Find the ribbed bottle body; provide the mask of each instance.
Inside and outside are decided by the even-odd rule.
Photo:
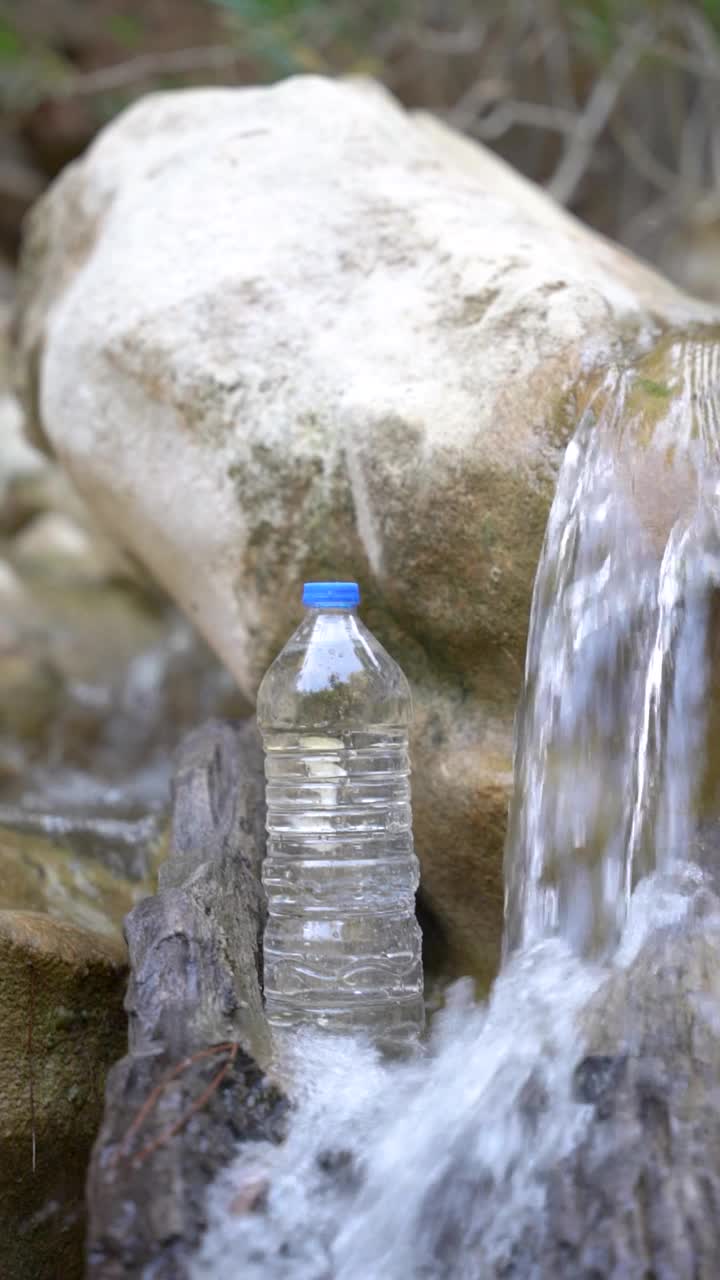
[[[264,981],[267,1012],[272,1024],[289,1028],[308,1023],[341,1031],[365,1031],[377,1038],[407,1040],[417,1035],[423,1020],[421,940],[414,909],[419,870],[412,841],[407,730],[382,728],[341,734],[271,731],[265,734],[268,817],[268,847],[263,876],[269,911],[264,944]]]
[[[415,893],[419,881],[410,804],[410,765],[407,735],[413,709],[405,675],[350,608],[311,608],[263,679],[258,696],[258,715],[264,743],[269,838],[262,874],[268,908],[264,940],[264,986],[266,1011],[273,1028],[290,1030],[308,1025],[342,1033],[365,1033],[384,1047],[404,1047],[418,1037],[424,1018],[420,928],[415,917]]]
[[[298,645],[289,641],[290,660],[281,655],[271,686],[278,707],[283,708],[282,723],[272,723],[272,701],[267,685],[260,709],[266,762],[268,847],[262,875],[269,908],[263,947],[265,1007],[272,1027],[288,1030],[309,1024],[342,1033],[364,1032],[386,1047],[401,1047],[417,1039],[424,1020],[421,936],[414,911],[419,867],[413,848],[407,723],[362,723],[363,683],[355,669],[345,681],[324,682],[327,692],[320,725],[309,724],[308,707],[317,706],[319,671],[324,669],[323,643],[333,643],[332,655],[343,654],[342,636],[357,651],[361,625],[356,619],[321,620],[305,634],[308,662],[298,662]],[[372,672],[371,697],[364,699],[376,718],[383,706],[381,677],[388,678],[388,713],[391,718],[409,720],[409,692],[398,668],[363,627],[361,636],[371,638],[377,669]],[[310,703],[296,674],[293,698],[287,698],[288,669],[315,672]],[[341,658],[333,660],[347,676],[348,664]]]

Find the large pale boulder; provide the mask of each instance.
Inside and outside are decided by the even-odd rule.
[[[407,669],[419,709],[414,741],[416,831],[426,900],[442,924],[460,965],[491,969],[501,923],[501,852],[511,774],[511,724],[521,677],[533,577],[560,456],[573,428],[582,383],[602,362],[632,356],[661,331],[711,321],[716,313],[686,299],[640,263],[583,228],[489,153],[403,111],[381,91],[361,85],[301,77],[269,89],[183,91],[149,97],[125,112],[58,181],[33,215],[26,243],[18,330],[25,404],[99,520],[159,578],[201,628],[249,696],[298,617],[302,579],[357,576],[363,588],[366,620]]]

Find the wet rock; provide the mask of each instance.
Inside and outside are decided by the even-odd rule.
[[[44,185],[44,177],[13,148],[8,156],[6,144],[3,155],[0,159],[0,252],[12,256],[17,253],[21,240],[22,223],[33,203],[42,192]]]
[[[90,1148],[102,1115],[102,1092],[106,1070],[122,1050],[126,1034],[122,1002],[127,970],[125,947],[119,939],[97,934],[33,911],[0,911],[0,1217],[0,1273],[4,1277],[30,1277],[34,1280],[69,1280],[82,1274],[84,1180]]]
[[[58,794],[52,812],[47,812],[54,795],[26,793],[20,805],[0,805],[0,844],[8,835],[14,838],[31,837],[33,847],[46,848],[49,861],[53,863],[53,855],[68,859],[77,872],[70,881],[82,889],[85,878],[107,881],[107,890],[113,894],[117,889],[119,902],[126,901],[125,894],[131,893],[132,897],[123,913],[154,887],[157,868],[166,851],[167,825],[163,810],[148,813],[103,797],[102,782],[94,791],[92,779],[80,778],[75,812],[70,798]],[[56,779],[53,784],[60,789],[62,780]],[[88,805],[95,810],[87,813]]]
[[[100,1123],[106,1070],[126,1048],[127,1020],[123,1007],[127,954],[121,927],[128,911],[151,892],[164,849],[172,751],[185,728],[212,713],[238,714],[244,707],[231,678],[161,593],[101,534],[63,473],[25,441],[18,403],[5,391],[8,375],[0,317],[0,925],[0,1276],[74,1280],[83,1273],[84,1187],[90,1148]],[[264,1084],[237,1052],[220,1095],[231,1124],[236,1111],[232,1084],[247,1079],[250,1112],[255,1101],[260,1115]],[[207,1058],[189,1071],[200,1092],[218,1069],[217,1060]],[[218,963],[219,1003],[232,1000]],[[199,887],[196,912],[205,910]],[[153,1072],[154,1060],[136,1070]],[[195,1009],[188,997],[188,1021]]]
[[[43,739],[49,727],[59,716],[64,686],[61,674],[51,661],[11,649],[0,653],[0,687],[2,691],[2,700],[0,713],[0,733],[16,740],[36,742]]]
[[[0,826],[0,910],[18,910],[40,912],[96,934],[107,936],[122,945],[122,922],[130,909],[148,892],[149,887],[146,881],[133,882],[109,870],[95,856],[82,857],[58,840],[52,841],[44,835],[19,831]],[[0,808],[0,820],[4,816]]]
[[[31,571],[55,573],[59,569],[67,576],[90,577],[98,582],[116,578],[139,581],[138,567],[103,535],[66,475],[44,455],[31,445],[25,434],[22,410],[11,390],[13,377],[8,328],[4,313],[10,309],[0,303],[0,429],[3,447],[0,456],[0,535],[17,537],[7,550]]]
[[[15,455],[5,456],[5,468],[0,506],[0,531],[7,536],[12,536],[22,531],[33,519],[49,514],[61,514],[87,531],[91,524],[87,511],[64,473],[44,456],[21,441],[20,447],[15,449]]]
[[[533,579],[560,458],[575,424],[578,383],[610,358],[630,358],[659,330],[717,319],[715,310],[690,301],[640,263],[583,228],[489,153],[406,114],[382,90],[306,77],[264,89],[169,92],[144,99],[116,120],[36,208],[26,245],[19,323],[23,396],[37,436],[50,442],[103,527],[131,549],[203,630],[248,697],[297,621],[302,578],[358,577],[368,624],[408,671],[418,711],[413,746],[416,832],[424,895],[462,964],[486,975],[494,967],[501,920],[501,855],[511,774],[512,719],[521,679]]]
[[[238,1141],[279,1140],[283,1135],[286,1103],[262,1072],[270,1050],[258,979],[262,905],[258,874],[264,839],[262,757],[255,728],[249,725],[239,732],[211,723],[188,737],[180,752],[174,786],[172,847],[161,873],[159,894],[139,904],[127,920],[132,973],[127,999],[130,1033],[129,1052],[108,1076],[104,1119],[89,1172],[88,1277],[92,1280],[117,1280],[150,1273],[159,1280],[184,1280],[190,1254],[199,1241],[206,1221],[205,1194],[214,1176],[233,1158]]]
[[[4,514],[10,486],[20,478],[35,480],[38,475],[57,472],[38,451],[25,440],[23,433],[23,416],[18,402],[8,389],[7,382],[10,373],[4,369],[5,353],[3,349],[6,339],[2,331],[2,314],[0,311],[0,428],[2,432],[3,448],[0,457],[0,511],[3,517],[3,531],[5,531]]]
[[[16,565],[30,573],[43,574],[56,580],[69,577],[74,580],[105,583],[115,577],[131,576],[122,557],[105,539],[83,527],[59,511],[46,511],[31,518],[16,538],[13,547],[13,559]]]
[[[653,1275],[658,1280],[714,1280],[720,1248],[720,1113],[717,1082],[720,1077],[720,900],[704,887],[689,888],[687,914],[674,923],[651,928],[600,987],[582,1017],[586,1048],[573,1073],[572,1096],[584,1125],[574,1150],[542,1175],[541,1200],[531,1221],[519,1211],[516,1238],[507,1241],[504,1259],[482,1257],[482,1215],[473,1209],[477,1241],[469,1261],[466,1233],[459,1231],[456,1260],[440,1275],[496,1277],[505,1280],[578,1280],[578,1276],[630,1280]],[[482,1187],[490,1217],[496,1197],[510,1195],[510,1187],[493,1183]],[[430,1234],[440,1242],[446,1227],[438,1217]],[[452,1201],[453,1174],[447,1175],[448,1199]]]
[[[120,877],[140,880],[150,875],[168,801],[171,754],[185,729],[214,713],[236,716],[248,708],[233,683],[191,628],[165,603],[126,582],[99,580],[69,557],[63,560],[63,572],[32,572],[22,557],[0,567],[0,763],[0,824],[58,838],[83,857],[93,856]]]
[[[716,1275],[720,1236],[720,1111],[716,1103],[720,1059],[720,917],[708,918],[708,895],[700,891],[684,925],[655,931],[626,970],[619,970],[593,1001],[586,1017],[590,1053],[576,1067],[577,1099],[589,1109],[590,1123],[577,1151],[549,1175],[546,1222],[526,1261],[521,1247],[516,1275],[532,1274],[540,1261],[540,1275],[570,1280],[583,1275],[612,1276],[622,1280],[649,1275],[676,1280],[709,1280]]]
[[[153,866],[161,811],[167,805],[171,754],[185,729],[213,715],[238,716],[248,711],[230,676],[137,564],[102,533],[65,474],[26,440],[21,409],[9,389],[11,378],[7,309],[0,306],[0,627],[0,824],[61,839],[83,857],[95,856],[121,878],[144,879]]]

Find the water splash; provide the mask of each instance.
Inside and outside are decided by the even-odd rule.
[[[482,1246],[482,1258],[501,1264],[523,1224],[542,1212],[544,1172],[576,1144],[588,1119],[587,1109],[570,1104],[572,1072],[582,1048],[576,1018],[602,977],[557,941],[513,961],[499,981],[487,1008],[473,1004],[470,984],[458,984],[447,1010],[439,1016],[426,1055],[411,1063],[387,1065],[362,1043],[310,1035],[300,1036],[281,1069],[291,1081],[297,1107],[287,1142],[281,1147],[248,1147],[212,1191],[209,1229],[191,1273],[198,1280],[396,1280],[435,1280],[482,1274],[466,1270],[464,1261]]]
[[[556,938],[510,958],[486,1008],[474,1004],[469,983],[457,984],[424,1056],[403,1065],[383,1063],[367,1045],[307,1033],[278,1066],[292,1090],[295,1110],[284,1145],[247,1144],[214,1186],[209,1199],[209,1229],[190,1268],[191,1280],[535,1280],[575,1280],[580,1275],[649,1275],[663,1244],[641,1265],[643,1227],[633,1255],[618,1238],[619,1268],[583,1265],[588,1258],[603,1262],[603,1239],[645,1204],[642,1191],[616,1197],[613,1169],[630,1162],[635,1170],[645,1157],[645,1136],[635,1120],[618,1125],[598,1113],[595,1103],[629,1056],[639,1053],[648,1029],[637,1010],[638,1000],[661,1001],[651,978],[660,954],[676,964],[690,935],[702,938],[706,963],[714,964],[720,951],[720,905],[699,868],[672,876],[652,875],[637,888],[619,951],[611,967],[593,965]],[[698,1046],[697,1084],[708,1072],[706,1053],[720,1034],[716,998],[686,976],[686,1004],[679,1003],[673,1017],[683,1028],[672,1043],[677,1050],[691,1018]],[[676,1158],[684,1158],[671,1192],[705,1213],[702,1187],[712,1177],[701,1143],[693,1162],[675,1130]],[[608,1011],[612,1023],[618,982],[635,1009],[624,1035],[598,1054]],[[680,1280],[706,1274],[683,1239],[673,1241],[682,1265],[670,1257],[666,1273]],[[652,1061],[642,1066],[655,1082],[663,1077],[653,1036]],[[683,1099],[687,1094],[688,1057],[677,1067]],[[647,1153],[655,1177],[663,1166]],[[705,1097],[717,1096],[713,1080]]]

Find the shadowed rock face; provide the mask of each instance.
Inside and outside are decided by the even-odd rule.
[[[172,849],[160,875],[160,891],[132,911],[126,925],[132,973],[125,1006],[129,1015],[129,1053],[109,1072],[104,1116],[88,1179],[88,1276],[100,1280],[136,1277],[147,1267],[164,1280],[182,1280],[190,1253],[200,1238],[205,1220],[205,1196],[211,1179],[234,1156],[238,1141],[282,1138],[286,1103],[261,1070],[269,1055],[269,1036],[262,1009],[258,968],[263,909],[258,870],[264,844],[264,798],[260,744],[253,725],[237,733],[229,727],[211,724],[189,736],[180,751],[174,786]],[[142,1110],[169,1074],[172,1080],[143,1115]]]
[[[302,578],[356,577],[362,585],[366,621],[412,679],[417,715],[413,746],[416,833],[426,899],[444,928],[459,965],[486,975],[494,969],[502,914],[501,853],[510,783],[511,723],[521,679],[532,583],[559,460],[575,425],[578,384],[607,360],[631,360],[658,332],[716,318],[713,310],[692,303],[639,263],[581,227],[490,154],[409,116],[379,90],[307,77],[266,89],[176,92],[147,98],[119,117],[38,206],[27,239],[19,315],[20,373],[31,418],[72,476],[100,523],[144,563],[203,630],[248,697],[297,621]]]

